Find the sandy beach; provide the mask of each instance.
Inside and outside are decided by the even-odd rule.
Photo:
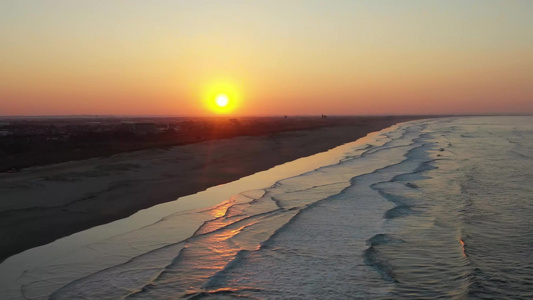
[[[166,149],[152,149],[114,155],[110,157],[90,159],[24,169],[20,172],[0,174],[0,260],[30,248],[45,244],[70,234],[131,215],[141,209],[201,191],[209,187],[229,182],[292,160],[327,150],[339,145],[353,141],[367,134],[413,118],[401,117],[365,118],[359,124],[279,133],[266,136],[246,136],[173,147]]]

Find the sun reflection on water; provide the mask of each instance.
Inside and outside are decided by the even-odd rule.
[[[210,214],[215,218],[219,218],[225,215],[226,215],[227,211],[231,205],[234,203],[231,201],[227,201],[222,204],[213,208],[214,209],[210,210]]]
[[[462,252],[464,257],[465,257],[467,256],[465,250],[465,244],[463,240],[461,239],[459,239],[459,241],[462,247]]]

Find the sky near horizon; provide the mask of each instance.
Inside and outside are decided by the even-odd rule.
[[[216,113],[207,105],[220,93],[226,94],[232,103],[227,113],[245,115],[382,114],[533,113],[533,1],[472,1],[384,1],[296,1],[149,1],[73,0],[53,1],[0,0],[0,115],[62,115],[85,114],[144,115],[206,115]]]

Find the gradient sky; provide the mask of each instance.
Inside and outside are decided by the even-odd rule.
[[[200,115],[213,113],[206,108],[206,98],[222,89],[237,101],[233,114],[259,115],[334,114],[437,114],[460,113],[533,113],[533,1],[449,1],[383,1],[379,0],[363,1],[146,1],[78,0],[50,1],[0,0],[0,115],[63,115],[67,114],[166,115]]]

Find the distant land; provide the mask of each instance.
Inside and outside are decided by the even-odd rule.
[[[363,120],[378,119],[395,119],[395,116],[366,117],[342,116],[285,116],[263,117],[220,117],[108,116],[80,115],[82,116],[17,116],[0,118],[0,172],[15,172],[23,168],[97,157],[103,157],[119,153],[159,147],[166,147],[196,143],[209,140],[245,136],[256,136],[269,135],[281,132],[312,129],[316,128],[357,124]],[[426,116],[409,116],[406,118],[423,118]]]

